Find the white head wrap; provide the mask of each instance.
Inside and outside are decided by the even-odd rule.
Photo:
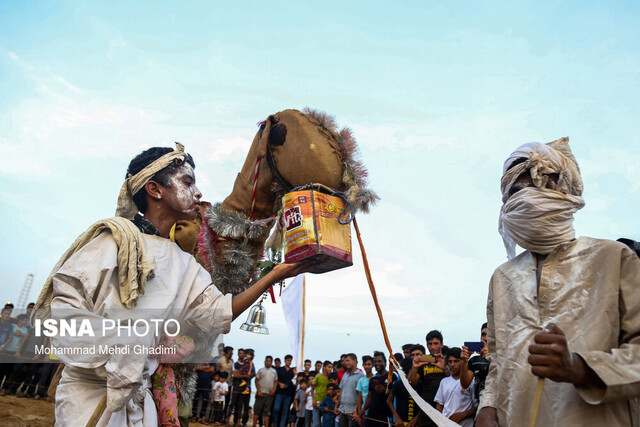
[[[581,196],[583,188],[578,165],[568,145],[568,138],[565,137],[545,145],[537,142],[524,144],[511,154],[504,164],[501,186],[503,205],[500,212],[499,231],[503,238],[509,260],[514,257],[516,244],[535,253],[548,254],[555,247],[576,238],[573,226],[573,214],[585,205]],[[519,176],[528,171],[531,175],[534,187],[524,188],[509,198],[510,189]],[[549,174],[558,174],[558,180],[556,184],[550,179]],[[522,158],[526,160],[509,169],[513,162]]]
[[[129,174],[122,186],[118,198],[118,203],[115,215],[129,219],[133,219],[138,212],[138,208],[133,200],[133,196],[146,185],[146,184],[156,173],[170,165],[177,159],[184,161],[184,146],[176,141],[176,149],[160,157],[133,176]]]

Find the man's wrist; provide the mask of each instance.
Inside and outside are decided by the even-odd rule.
[[[606,385],[596,373],[591,369],[580,355],[576,353],[571,353],[571,359],[572,357],[571,365],[572,365],[570,382],[576,387],[587,387],[591,386],[601,388],[606,388]]]

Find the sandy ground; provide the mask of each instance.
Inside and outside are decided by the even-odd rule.
[[[0,396],[0,425],[10,427],[49,427],[53,425],[54,413],[54,404],[43,400],[37,400],[26,398],[18,398],[14,396]],[[205,427],[203,424],[195,423],[190,423],[189,427]]]
[[[3,426],[20,427],[32,426],[37,427],[52,426],[54,414],[54,404],[43,400],[37,400],[26,398],[18,398],[14,396],[5,396],[0,398],[0,413],[1,415],[0,422]]]

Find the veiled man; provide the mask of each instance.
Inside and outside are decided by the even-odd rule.
[[[582,196],[583,186],[578,165],[568,145],[568,137],[547,144],[529,143],[520,147],[505,160],[501,185],[503,205],[500,214],[500,230],[506,246],[509,260],[495,271],[491,279],[487,306],[488,326],[488,346],[492,359],[476,422],[478,426],[516,426],[527,425],[538,378],[545,378],[537,426],[630,426],[632,421],[632,399],[640,393],[640,259],[626,246],[617,242],[586,237],[575,238],[572,215],[585,205]],[[515,244],[526,250],[515,257]]]

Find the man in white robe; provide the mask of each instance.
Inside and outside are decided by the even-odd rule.
[[[196,186],[193,161],[179,143],[176,150],[153,148],[145,151],[132,161],[118,201],[117,217],[97,223],[78,239],[54,269],[43,290],[36,307],[35,319],[50,317],[57,319],[90,319],[97,337],[53,337],[52,344],[64,348],[89,347],[106,343],[115,348],[129,347],[129,354],[59,355],[66,365],[56,392],[56,425],[85,425],[106,393],[106,408],[97,425],[122,426],[156,426],[158,419],[151,391],[151,376],[162,360],[144,353],[136,354],[133,347],[152,349],[162,342],[162,334],[119,336],[111,329],[105,337],[100,328],[104,319],[179,319],[181,324],[209,335],[215,335],[228,332],[232,321],[255,301],[273,283],[313,269],[313,263],[281,264],[244,292],[236,296],[221,294],[212,283],[210,274],[198,264],[193,256],[184,252],[167,238],[172,226],[179,220],[193,220],[199,211],[201,194]]]
[[[632,421],[632,399],[640,394],[640,260],[629,248],[617,242],[586,237],[575,238],[572,215],[584,205],[579,167],[568,146],[568,137],[548,144],[531,143],[521,146],[505,162],[502,183],[503,205],[500,216],[500,228],[510,260],[496,269],[491,279],[487,306],[488,342],[491,364],[476,420],[476,426],[519,426],[528,424],[538,378],[545,378],[537,426],[630,426]],[[515,257],[515,244],[527,249]]]

